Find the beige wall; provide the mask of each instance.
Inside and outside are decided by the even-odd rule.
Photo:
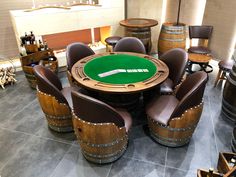
[[[18,55],[18,50],[14,33],[10,18],[9,10],[20,9],[28,8],[32,7],[32,0],[21,0],[23,1],[15,0],[0,0],[0,9],[1,7],[0,14],[0,59],[2,58],[9,57],[13,57],[17,55]]]
[[[62,3],[66,4],[66,2],[73,2],[73,0],[49,0],[51,1],[45,0],[0,0],[0,49],[0,61],[2,57],[3,58],[6,58],[18,56],[19,54],[17,45],[16,40],[13,29],[10,17],[9,10],[26,9],[33,7],[33,5],[52,4],[62,4]]]
[[[214,29],[213,28],[213,33],[210,45],[211,50],[212,49],[213,53],[216,58],[221,60],[223,59],[227,59],[231,58],[233,50],[235,46],[236,30],[236,1],[234,0],[229,0],[225,1],[219,0],[207,0],[203,22],[203,24],[209,25],[213,25]]]
[[[128,12],[127,17],[130,18],[149,18],[157,20],[159,23],[156,27],[152,27],[152,52],[156,52],[157,50],[157,43],[160,31],[160,26],[161,28],[160,21],[161,23],[163,0],[128,0]]]
[[[186,24],[187,25],[201,25],[202,19],[204,13],[204,9],[206,1],[207,0],[182,0],[181,5],[180,12],[180,16],[179,21]],[[165,21],[168,22],[176,22],[177,20],[178,2],[180,1],[176,0],[167,0],[166,12],[166,16]]]

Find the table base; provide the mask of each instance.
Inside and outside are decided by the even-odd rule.
[[[209,66],[209,62],[205,63],[201,63],[197,62],[188,61],[188,64],[186,70],[188,73],[192,73],[197,72],[192,70],[192,66],[193,64],[197,64],[202,68],[198,71],[203,71],[207,73],[209,73],[213,71],[213,68],[210,64]],[[208,68],[210,69],[207,69]]]

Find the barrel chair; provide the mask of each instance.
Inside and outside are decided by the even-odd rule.
[[[95,54],[93,50],[91,48],[84,44],[80,42],[75,42],[77,43],[72,43],[67,46],[66,50],[67,68],[67,76],[70,83],[72,85],[76,84],[76,83],[72,76],[71,71],[72,67],[75,63],[81,59],[91,55]]]
[[[120,39],[117,43],[114,48],[114,52],[132,52],[137,53],[146,54],[145,46],[144,45],[140,39],[133,37],[125,37],[121,39]]]
[[[208,77],[206,73],[202,71],[200,71],[188,76],[186,79],[181,85],[175,96],[173,95],[164,95],[154,98],[146,107],[146,111],[148,119],[148,123],[150,131],[150,135],[159,143],[171,147],[176,147],[184,145],[189,142],[201,116],[203,105],[202,97],[203,97],[205,87]]]
[[[83,94],[76,92],[72,92],[73,108],[73,124],[75,133],[80,144],[81,150],[85,158],[89,161],[100,164],[107,163],[114,161],[121,157],[125,151],[127,147],[128,139],[127,133],[131,127],[132,121],[130,114],[123,109],[115,109],[101,101]]]
[[[58,77],[50,70],[40,65],[38,65],[33,68],[37,83],[37,95],[39,102],[48,122],[48,126],[53,130],[59,132],[69,132],[73,131],[72,120],[72,118],[70,106],[72,106],[71,91],[73,90],[77,90],[77,88],[72,87],[68,87],[62,88],[62,85]]]
[[[172,49],[164,53],[160,58],[168,67],[169,69],[169,75],[167,79],[160,85],[160,94],[173,94],[176,89],[180,86],[181,82],[184,78],[185,71],[187,64],[188,58],[188,54],[184,49],[178,48],[174,48],[176,49]]]
[[[204,26],[189,26],[189,32],[190,44],[190,48],[188,50],[189,53],[204,54],[210,54],[211,52],[211,51],[208,46],[209,40],[211,36],[213,30],[213,26],[206,26],[202,25]],[[191,39],[200,39],[198,46],[193,46],[193,40]]]

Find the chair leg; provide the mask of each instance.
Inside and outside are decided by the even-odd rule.
[[[214,85],[215,88],[216,86],[217,85],[219,81],[222,76],[222,74],[223,74],[221,69],[219,69],[216,79]]]

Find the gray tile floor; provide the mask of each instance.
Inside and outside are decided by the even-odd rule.
[[[145,117],[141,116],[134,118],[134,125],[130,133],[129,147],[123,157],[113,163],[105,165],[97,165],[87,162],[83,157],[80,151],[80,148],[73,133],[59,134],[48,129],[47,124],[36,97],[36,92],[29,87],[23,73],[17,73],[17,78],[18,82],[13,86],[7,86],[5,90],[0,90],[0,173],[1,177],[112,177],[110,176],[122,177],[196,177],[196,169],[203,168],[216,167],[218,155],[218,151],[230,151],[230,143],[233,124],[224,120],[221,114],[222,83],[217,88],[213,88],[213,83],[218,69],[215,68],[213,73],[209,74],[209,81],[206,88],[204,98],[205,103],[203,114],[196,130],[189,144],[183,147],[177,148],[169,148],[156,143],[149,137]],[[68,85],[65,73],[58,74],[64,85]]]

